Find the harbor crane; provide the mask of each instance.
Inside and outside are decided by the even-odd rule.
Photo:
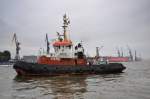
[[[117,51],[118,57],[121,57],[121,53],[118,47],[116,47]]]
[[[16,47],[16,51],[15,60],[19,60],[20,58],[19,52],[21,48],[20,47],[20,42],[18,41],[16,33],[14,33],[13,37],[12,42],[15,42]]]
[[[130,59],[130,61],[133,61],[133,55],[131,50],[129,46],[127,45],[128,50]]]
[[[50,50],[49,44],[50,44],[48,40],[48,34],[46,32],[46,38],[45,39],[46,43],[47,47],[46,45],[47,49],[47,54],[49,54],[49,50]]]
[[[96,56],[99,57],[99,55],[100,57],[99,52],[104,46],[99,46],[101,47],[96,47]]]

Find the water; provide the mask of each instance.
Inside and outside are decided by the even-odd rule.
[[[12,68],[12,66],[0,66],[0,99],[150,99],[150,62],[148,61],[144,61],[142,62],[124,63],[127,68],[124,72],[125,73],[116,74],[94,75],[69,75],[71,76],[66,75],[62,76],[44,77],[18,77],[17,78],[16,73]]]

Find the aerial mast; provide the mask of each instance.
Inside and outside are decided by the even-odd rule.
[[[16,33],[15,32],[13,36],[12,43],[14,40],[16,47],[16,52],[15,59],[18,60],[20,59],[19,50],[20,52],[20,42],[18,41]]]
[[[70,21],[68,17],[67,18],[66,13],[63,17],[63,26],[62,26],[64,30],[64,40],[68,40],[67,35],[67,28],[70,23]]]

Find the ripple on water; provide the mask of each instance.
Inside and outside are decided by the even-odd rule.
[[[16,74],[12,67],[6,66],[1,66],[0,69],[0,97],[3,99],[150,99],[150,62],[134,62],[132,63],[126,63],[124,64],[128,67],[127,68],[124,72],[125,73],[115,74],[91,75],[65,75],[61,76],[43,77],[15,77]]]

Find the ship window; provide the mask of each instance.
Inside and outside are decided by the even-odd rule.
[[[65,47],[68,49],[68,48],[71,49],[71,45]]]
[[[70,48],[68,49],[71,49],[71,45],[67,46]]]

